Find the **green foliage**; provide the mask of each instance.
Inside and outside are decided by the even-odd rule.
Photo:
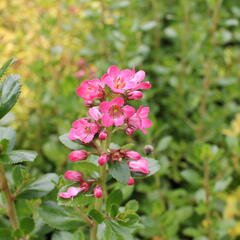
[[[126,184],[128,181],[130,177],[130,173],[129,166],[124,162],[118,163],[120,162],[113,162],[110,167],[110,173],[114,179],[115,179],[121,183]]]

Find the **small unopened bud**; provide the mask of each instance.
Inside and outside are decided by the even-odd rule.
[[[126,132],[127,135],[132,135],[134,132],[135,131],[131,128],[126,128],[125,132]]]
[[[152,145],[145,145],[144,150],[146,155],[148,155],[152,154],[152,153],[154,149]]]
[[[101,155],[98,160],[98,164],[101,165],[105,165],[107,162],[109,157],[107,157],[109,156],[105,153]]]
[[[103,193],[102,190],[102,188],[101,187],[97,185],[94,189],[94,196],[97,198],[101,198]]]
[[[82,191],[87,192],[89,189],[89,183],[85,182],[84,182],[79,186],[84,190]]]
[[[88,153],[84,150],[74,150],[76,151],[72,151],[69,155],[69,160],[73,162],[84,160],[88,157]]]
[[[105,140],[106,139],[108,135],[105,131],[101,131],[99,134],[99,139],[101,140]]]
[[[83,178],[83,174],[79,172],[75,171],[73,171],[69,170],[65,172],[64,177],[66,179],[72,181],[81,182]]]
[[[130,177],[128,183],[126,184],[130,185],[134,185],[134,178],[132,177]]]
[[[142,98],[143,97],[143,93],[140,91],[133,91],[129,93],[128,93],[127,97],[128,95],[128,99],[133,100],[138,100]]]
[[[139,152],[129,150],[125,152],[127,158],[133,160],[137,160],[141,159],[141,154],[137,153]]]

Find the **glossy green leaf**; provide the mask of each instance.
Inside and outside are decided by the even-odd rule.
[[[0,127],[0,141],[4,140],[5,139],[9,141],[8,148],[7,146],[7,151],[11,151],[13,148],[15,144],[16,140],[16,133],[12,128],[8,127]]]
[[[10,59],[4,63],[4,64],[0,69],[0,78],[1,78],[11,65],[15,62],[16,62],[16,59],[12,58]]]
[[[1,118],[8,113],[15,104],[17,100],[20,93],[20,90],[21,86],[19,82],[20,77],[17,75],[10,75],[10,76],[6,78],[3,82],[0,83],[0,118]]]
[[[34,222],[33,218],[25,218],[21,220],[20,223],[20,229],[26,234],[31,233],[33,230],[35,225]]]
[[[117,205],[118,207],[121,203],[123,198],[121,190],[114,190],[116,191],[112,191],[108,197],[106,204],[106,208],[107,212],[110,212],[112,205]]]
[[[6,161],[3,162],[9,164],[14,164],[22,162],[33,162],[37,156],[37,153],[33,151],[29,151],[25,150],[26,151],[20,150],[14,150],[16,151],[12,151],[5,154],[6,158]]]

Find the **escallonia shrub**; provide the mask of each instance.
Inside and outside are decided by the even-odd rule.
[[[73,150],[68,156],[70,169],[66,171],[61,182],[61,186],[58,196],[58,204],[65,206],[77,207],[85,221],[89,224],[91,240],[102,239],[133,239],[133,231],[141,226],[139,217],[136,212],[138,209],[138,204],[136,200],[130,200],[124,207],[122,204],[126,197],[123,190],[124,186],[133,187],[136,179],[150,176],[160,169],[156,160],[145,156],[135,151],[132,143],[121,146],[112,142],[112,137],[121,131],[127,136],[134,134],[135,131],[140,130],[143,134],[147,134],[147,129],[152,126],[152,122],[148,117],[150,108],[141,105],[136,109],[130,104],[135,100],[141,100],[143,96],[142,90],[151,88],[150,82],[144,80],[145,76],[145,72],[141,70],[137,71],[129,69],[121,70],[115,66],[111,66],[105,74],[99,79],[86,80],[82,82],[76,91],[77,95],[84,100],[84,104],[87,110],[87,116],[73,122],[69,133],[60,136],[61,142],[68,147]],[[114,188],[115,181],[119,182],[118,189]]]

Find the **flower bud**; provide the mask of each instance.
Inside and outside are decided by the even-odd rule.
[[[102,189],[101,187],[97,185],[94,189],[94,196],[97,198],[101,198],[103,194]]]
[[[140,172],[144,174],[149,174],[150,172],[148,165],[148,161],[146,159],[142,158],[140,160],[136,161],[130,161],[128,164],[130,168],[131,171],[136,172]]]
[[[75,196],[84,189],[80,188],[82,187],[69,187],[66,192],[62,192],[58,194],[60,197],[68,199],[69,198],[71,198]]]
[[[84,160],[88,157],[88,153],[84,150],[74,150],[76,151],[72,151],[69,155],[69,160],[73,162]]]
[[[141,159],[141,155],[137,152],[135,151],[131,151],[129,150],[125,152],[127,158],[128,158],[132,160],[137,160]]]
[[[142,98],[143,97],[143,93],[140,91],[131,91],[133,92],[129,92],[127,95],[129,100],[138,100]]]
[[[67,170],[69,171],[65,172],[64,177],[65,179],[78,182],[81,182],[83,178],[83,174],[79,172],[75,171]]]
[[[100,119],[101,119],[102,115],[100,112],[98,107],[93,107],[88,110],[88,115],[93,119],[97,121]]]
[[[105,140],[107,137],[108,136],[106,132],[105,131],[101,131],[99,134],[99,139],[101,140]]]
[[[135,132],[134,131],[133,129],[128,127],[128,129],[127,127],[125,131],[127,135],[131,135]]]
[[[132,177],[130,177],[128,183],[126,184],[130,185],[134,185],[134,178]]]
[[[85,182],[84,182],[79,186],[84,190],[82,191],[87,192],[89,189],[89,183]]]
[[[144,148],[145,153],[146,155],[150,155],[153,151],[154,149],[152,145],[146,145]]]
[[[105,153],[101,155],[98,160],[98,164],[101,165],[105,165],[107,162],[109,157],[107,157],[109,156]]]

